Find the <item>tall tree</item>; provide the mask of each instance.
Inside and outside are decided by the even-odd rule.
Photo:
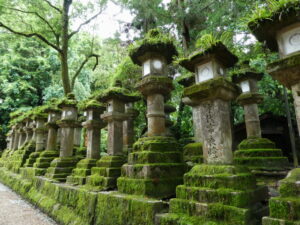
[[[89,61],[91,58],[95,58],[95,67],[98,65],[99,55],[93,52],[93,49],[87,54],[82,62],[78,64],[78,68],[71,77],[69,73],[69,49],[71,40],[81,29],[99,16],[103,10],[107,0],[98,0],[96,5],[92,1],[82,2],[77,1],[73,3],[73,0],[1,0],[0,8],[1,12],[0,19],[0,27],[16,35],[19,35],[28,38],[35,38],[39,40],[54,49],[59,55],[61,66],[61,77],[65,94],[72,92],[75,82],[75,80],[79,75],[84,67]],[[85,21],[72,30],[77,20],[81,20]],[[98,11],[90,16],[88,15],[96,10],[97,10]]]

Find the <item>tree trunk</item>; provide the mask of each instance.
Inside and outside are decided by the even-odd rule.
[[[68,32],[69,22],[69,10],[71,3],[72,5],[72,0],[64,0],[63,6],[62,21],[62,50],[60,54],[61,66],[61,74],[63,85],[65,95],[66,95],[72,91],[71,88],[69,75],[68,60],[68,54],[69,36]]]

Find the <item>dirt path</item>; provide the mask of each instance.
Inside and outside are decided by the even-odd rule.
[[[18,195],[4,185],[0,183],[0,225],[58,225],[53,220],[43,213],[25,201],[21,199]]]

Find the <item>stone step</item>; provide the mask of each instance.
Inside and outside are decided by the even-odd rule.
[[[143,195],[148,197],[159,198],[164,199],[162,198],[167,198],[173,196],[175,196],[175,192],[176,186],[177,186],[183,183],[182,181],[182,177],[175,177],[165,178],[159,179],[161,178],[151,179],[133,179],[125,177],[119,177],[117,181],[118,191],[122,193],[134,195]]]
[[[180,163],[159,163],[155,164],[141,164],[129,165],[127,164],[123,165],[122,170],[122,177],[138,178],[136,179],[161,178],[178,177],[182,176],[185,170],[185,165]]]
[[[279,149],[249,149],[245,150],[238,150],[234,152],[234,156],[237,158],[246,157],[282,157],[283,155],[281,150]]]
[[[250,210],[245,208],[240,208],[232,206],[225,205],[217,203],[201,203],[193,201],[180,199],[170,199],[170,212],[178,214],[185,214],[189,216],[204,217],[208,219],[216,220],[220,221],[224,221],[230,224],[248,224],[248,221],[252,221],[251,220]]]
[[[257,202],[263,201],[268,198],[268,188],[264,186],[259,187],[254,190],[247,190],[245,191],[241,190],[239,191],[231,189],[210,189],[206,188],[188,187],[183,185],[179,185],[176,189],[176,198],[181,199],[194,201],[198,202],[209,203],[216,203],[220,202],[226,205],[229,205],[237,207],[248,207]]]
[[[244,190],[255,189],[256,187],[256,181],[254,176],[250,173],[231,174],[223,173],[225,174],[205,175],[206,174],[201,175],[201,174],[188,173],[184,175],[184,183],[186,186],[195,187],[205,187],[213,189],[226,188],[228,188],[236,190]]]
[[[178,151],[174,152],[163,152],[165,153],[160,152],[142,151],[140,152],[138,152],[130,153],[128,157],[128,164],[140,164],[159,163],[167,163],[182,162],[182,154],[179,152]]]
[[[93,175],[97,174],[101,176],[108,177],[117,177],[121,176],[121,169],[120,167],[112,168],[114,167],[109,168],[103,167],[94,167],[90,170],[92,171],[91,174]]]
[[[298,221],[291,221],[280,219],[268,217],[264,217],[262,220],[262,224],[265,225],[300,225],[300,220]]]
[[[287,220],[293,221],[300,220],[300,196],[296,197],[297,196],[293,197],[285,198],[281,197],[277,197],[271,198],[269,202],[270,212],[270,217]]]
[[[250,167],[252,169],[256,169],[275,170],[283,170],[289,167],[289,163],[287,158],[285,157],[245,157],[241,158],[234,158],[234,163],[238,165],[241,165]]]

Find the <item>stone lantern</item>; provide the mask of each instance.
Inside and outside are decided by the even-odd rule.
[[[59,153],[57,148],[57,144],[58,128],[57,121],[61,119],[61,111],[57,106],[55,100],[52,100],[46,108],[45,111],[48,115],[48,119],[46,124],[45,125],[48,130],[48,132],[46,148],[40,155],[36,160],[36,161],[33,166],[34,173],[36,176],[39,175],[44,175],[51,162],[57,157],[59,156]]]
[[[237,102],[244,107],[245,117],[245,122],[247,133],[247,139],[242,141],[239,146],[239,150],[234,152],[234,160],[236,164],[246,166],[251,169],[252,169],[254,174],[262,174],[261,170],[265,174],[270,174],[267,176],[262,178],[263,182],[267,181],[269,177],[274,178],[275,174],[271,177],[270,171],[281,171],[286,169],[289,163],[287,158],[283,156],[282,151],[276,148],[275,144],[268,139],[262,137],[258,109],[258,105],[263,101],[263,97],[258,92],[257,82],[261,79],[263,75],[250,68],[248,62],[244,62],[232,75],[233,82],[239,85],[242,92],[237,98]]]
[[[33,136],[33,120],[29,117],[28,116],[25,120],[25,122],[26,124],[24,129],[26,134],[26,138],[25,142],[27,143],[32,142]]]
[[[97,167],[92,168],[92,175],[86,179],[89,186],[93,186],[93,189],[103,190],[107,190],[116,188],[116,182],[121,173],[121,166],[124,164],[125,160],[123,152],[123,122],[129,117],[125,112],[125,104],[131,102],[136,101],[139,97],[130,95],[129,91],[123,88],[117,87],[113,87],[98,97],[99,101],[107,104],[107,111],[102,114],[101,118],[108,123],[108,138],[107,143],[108,145],[107,156],[103,156],[97,163]]]
[[[127,156],[130,151],[131,151],[134,141],[135,134],[134,129],[134,122],[135,118],[139,115],[139,112],[133,108],[133,102],[132,102],[125,104],[125,112],[128,116],[128,117],[123,123],[123,150],[126,156]]]
[[[271,12],[268,17],[258,18],[254,21],[250,21],[248,25],[251,31],[260,42],[264,42],[271,51],[279,53],[280,59],[268,65],[268,71],[272,77],[288,88],[292,90],[298,126],[298,130],[300,130],[300,99],[299,95],[300,89],[300,33],[299,6],[298,1],[293,3],[288,3],[277,11]]]
[[[33,135],[35,140],[35,152],[31,153],[26,161],[26,162],[23,167],[32,167],[36,160],[40,155],[43,150],[45,150],[46,144],[46,134],[47,130],[45,125],[47,120],[47,115],[44,110],[45,110],[45,106],[41,106],[36,108],[35,107],[34,112],[33,111],[31,117],[34,121]]]
[[[142,41],[134,43],[130,51],[130,56],[133,62],[143,68],[141,79],[136,85],[137,89],[147,101],[147,114],[148,126],[147,137],[140,138],[134,145],[128,156],[128,162],[122,166],[121,175],[117,180],[118,192],[114,192],[103,195],[101,204],[105,205],[122,205],[122,210],[118,210],[118,216],[107,217],[106,215],[110,215],[112,208],[108,207],[103,207],[103,212],[99,219],[108,223],[106,224],[120,224],[118,217],[128,224],[154,224],[155,214],[162,212],[166,206],[164,199],[174,195],[176,186],[182,183],[182,176],[184,172],[185,166],[182,160],[182,155],[179,149],[179,145],[174,138],[166,136],[166,127],[165,102],[170,98],[170,93],[173,89],[172,79],[168,75],[167,65],[171,63],[173,58],[177,53],[176,49],[170,36],[164,34],[158,30],[151,30]],[[132,208],[143,208],[143,215],[148,215],[140,217],[141,213]]]
[[[190,171],[184,175],[184,184],[177,187],[176,198],[170,200],[170,214],[163,214],[156,217],[160,224],[187,224],[191,221],[203,220],[207,223],[221,220],[229,224],[250,224],[255,220],[260,221],[261,218],[256,217],[256,212],[260,210],[256,204],[260,201],[264,201],[267,196],[267,189],[263,187],[259,189],[256,184],[254,175],[248,170],[232,165],[232,142],[230,112],[230,101],[236,97],[238,90],[237,86],[230,82],[225,77],[225,69],[233,66],[237,61],[237,57],[232,54],[220,41],[216,41],[214,44],[204,47],[198,52],[180,62],[181,65],[190,71],[195,71],[196,84],[185,89],[183,94],[199,105],[201,120],[201,125],[203,132],[203,144],[204,160],[205,164],[197,164]],[[244,202],[236,204],[224,200],[237,197],[237,193],[243,195]],[[217,205],[219,209],[224,208],[220,212],[216,213],[213,208]],[[222,194],[224,190],[223,188],[228,189],[225,199]],[[195,194],[196,198],[186,198],[186,196],[191,196],[191,193]],[[233,211],[229,210],[225,212],[225,208],[232,208]],[[235,217],[239,213],[239,218]],[[258,196],[254,199],[252,196]]]
[[[85,185],[87,176],[91,175],[91,171],[92,167],[96,167],[96,163],[100,156],[100,149],[101,129],[105,127],[106,123],[99,116],[104,112],[105,108],[99,101],[94,100],[90,100],[86,102],[84,108],[86,116],[86,121],[81,124],[87,131],[87,149],[86,158],[79,161],[77,164],[76,168],[72,171],[72,175],[67,177],[67,183],[74,184]]]
[[[18,149],[21,149],[23,146],[25,142],[26,138],[26,133],[24,129],[26,124],[25,125],[24,121],[20,121],[19,126],[19,131],[18,129],[19,134],[19,138]]]
[[[265,44],[271,51],[279,53],[280,59],[268,65],[268,71],[273,78],[277,80],[286,87],[292,90],[298,128],[300,132],[300,98],[299,94],[300,90],[300,18],[299,1],[287,1],[286,3],[272,11],[269,8],[259,9],[264,11],[261,16],[249,22],[248,26],[257,39]],[[279,223],[294,223],[300,219],[295,217],[294,212],[298,210],[288,199],[287,197],[290,197],[285,190],[288,185],[284,185],[280,187],[281,191],[280,192],[281,196],[270,200],[270,217],[265,217],[263,220],[263,225]],[[286,210],[282,215],[277,214],[277,209],[283,205],[289,205]],[[293,193],[299,192],[300,188],[295,187],[293,183],[288,184],[294,187]],[[296,153],[294,151],[294,164],[298,164]],[[292,179],[288,178],[280,182],[289,183],[285,180],[296,180],[294,175]],[[295,202],[300,200],[300,198],[294,198]],[[296,170],[290,172],[297,174]]]
[[[64,182],[71,173],[73,169],[76,165],[77,161],[76,156],[75,158],[73,154],[74,140],[74,131],[75,127],[78,127],[77,116],[78,118],[77,111],[77,102],[73,94],[69,94],[63,99],[62,99],[58,106],[62,110],[61,120],[57,121],[58,126],[61,128],[61,141],[60,146],[59,157],[54,159],[51,163],[45,175],[46,177],[60,182]]]

